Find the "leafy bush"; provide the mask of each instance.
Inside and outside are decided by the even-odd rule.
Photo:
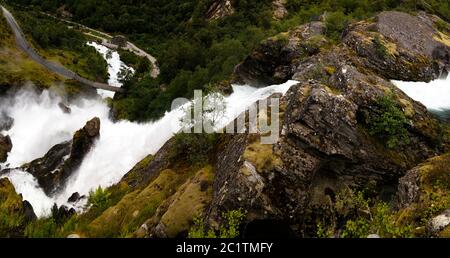
[[[362,216],[357,218],[353,220],[347,220],[344,231],[342,233],[342,237],[360,238],[364,238],[371,234],[377,234],[381,237],[386,238],[398,238],[413,237],[413,228],[410,226],[405,226],[395,223],[395,218],[391,211],[389,207],[386,203],[378,203],[371,209],[367,217]]]
[[[174,144],[172,148],[171,159],[183,159],[191,165],[202,165],[207,163],[216,143],[218,138],[217,134],[210,134],[202,133],[204,134],[190,133],[179,133],[174,136]]]
[[[188,238],[234,238],[239,237],[240,227],[246,216],[247,212],[241,209],[233,210],[222,213],[222,218],[225,222],[224,224],[220,225],[217,231],[213,229],[206,230],[204,221],[198,217],[194,219],[194,224],[189,231]]]
[[[325,20],[326,30],[326,35],[330,38],[334,40],[339,40],[341,37],[343,32],[348,25],[349,21],[349,19],[343,12],[339,11],[335,12],[327,13]]]
[[[104,210],[108,208],[110,204],[110,199],[111,193],[107,190],[102,189],[100,186],[94,191],[90,191],[88,199],[88,206],[92,207],[92,208],[100,210]]]
[[[40,219],[37,221],[32,223],[27,226],[25,232],[25,236],[29,238],[48,238],[57,237],[59,228],[58,224],[55,221],[51,216],[50,218]]]
[[[376,53],[379,57],[383,58],[387,56],[388,55],[388,51],[386,47],[381,40],[381,38],[377,35],[372,41],[373,44],[376,51]]]
[[[366,119],[370,135],[379,137],[381,139],[385,139],[388,148],[395,148],[402,145],[410,143],[409,137],[407,128],[409,124],[409,122],[405,115],[394,99],[393,94],[389,94],[384,96],[377,101],[375,110]]]
[[[62,223],[58,223],[53,216],[48,218],[41,218],[27,225],[24,236],[30,238],[66,238],[69,234],[73,233],[76,228],[78,221],[78,216],[73,216],[67,220]]]

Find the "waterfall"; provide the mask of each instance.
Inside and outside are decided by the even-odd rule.
[[[121,61],[119,53],[108,48],[95,42],[88,42],[87,45],[95,48],[97,52],[101,54],[103,58],[107,61],[108,67],[108,84],[112,86],[121,87],[122,85],[121,80],[125,74],[129,73],[133,74],[135,71],[133,68],[129,67]],[[114,93],[112,92],[99,89],[97,90],[98,94],[105,98],[109,97],[112,98],[114,97]]]
[[[4,100],[0,100],[0,112],[4,111],[15,120],[13,127],[4,133],[10,136],[13,144],[13,148],[5,164],[9,163],[11,168],[18,167],[37,158],[41,157],[54,145],[71,139],[75,131],[83,127],[88,120],[95,116],[101,119],[100,137],[83,161],[79,169],[69,179],[65,189],[51,198],[45,195],[33,177],[29,174],[19,170],[15,170],[4,176],[9,178],[19,193],[31,203],[39,217],[48,215],[53,203],[71,206],[66,203],[72,193],[78,192],[82,195],[87,195],[89,191],[99,186],[108,187],[118,182],[132,167],[149,154],[154,154],[181,128],[179,124],[181,118],[184,114],[183,107],[167,112],[159,121],[144,123],[135,123],[127,121],[112,122],[109,117],[109,108],[103,99],[81,99],[73,101],[67,106],[71,109],[71,113],[64,113],[58,105],[62,101],[60,97],[46,90],[39,94],[29,90],[22,90],[14,96]],[[233,85],[234,93],[225,98],[228,114],[221,123],[230,122],[253,103],[261,99],[265,99],[274,93],[285,93],[297,81],[289,81],[283,84],[258,89],[248,86]]]

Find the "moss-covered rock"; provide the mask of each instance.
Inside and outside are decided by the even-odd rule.
[[[184,234],[185,236],[191,225],[194,218],[203,214],[205,208],[210,202],[212,198],[212,184],[214,175],[212,166],[207,166],[197,172],[194,176],[181,186],[179,188],[175,194],[168,199],[166,204],[161,205],[160,208],[165,209],[164,214],[161,209],[158,213],[163,214],[159,219],[159,222],[149,234],[158,237],[167,237],[172,238]],[[157,216],[150,221],[153,222],[160,216]]]
[[[407,173],[400,181],[397,197],[397,204],[399,217],[406,223],[419,227],[426,227],[427,231],[422,232],[421,236],[432,235],[441,235],[448,231],[440,226],[436,225],[441,225],[440,221],[442,221],[439,216],[443,217],[446,210],[450,209],[450,155],[446,154],[438,157],[433,158],[419,165]],[[441,229],[444,232],[440,233]]]
[[[25,228],[27,224],[36,218],[36,217],[31,206],[28,202],[22,200],[22,196],[16,193],[14,187],[7,178],[2,178],[0,181],[0,237],[23,237]]]

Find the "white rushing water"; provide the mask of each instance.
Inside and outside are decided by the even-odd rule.
[[[12,129],[2,133],[10,135],[13,144],[13,148],[5,164],[9,163],[11,168],[18,167],[37,158],[41,157],[54,145],[71,139],[74,132],[83,127],[86,122],[95,116],[100,118],[101,122],[100,137],[90,152],[85,158],[77,172],[70,178],[64,191],[52,198],[47,197],[38,186],[36,180],[27,173],[15,170],[6,175],[12,182],[19,193],[32,204],[37,215],[41,217],[49,214],[51,206],[55,203],[59,205],[65,204],[70,195],[76,191],[85,196],[91,190],[99,186],[106,187],[118,182],[132,167],[149,154],[153,154],[181,128],[179,124],[184,112],[182,107],[167,113],[159,121],[139,124],[127,121],[113,122],[109,119],[109,109],[102,99],[81,99],[69,105],[71,113],[65,113],[57,106],[63,99],[47,91],[39,94],[29,90],[25,90],[12,97],[0,101],[0,112],[4,111],[15,120]],[[225,98],[227,107],[227,116],[222,123],[230,122],[255,101],[269,97],[273,93],[285,93],[297,81],[289,81],[283,84],[271,86],[259,89],[247,86],[233,86],[234,93]]]
[[[94,47],[103,57],[107,61],[108,65],[108,76],[109,74],[108,84],[112,86],[120,87],[122,86],[121,79],[123,79],[123,76],[129,73],[133,74],[135,71],[133,68],[129,67],[121,61],[119,53],[108,48],[102,45],[95,42],[88,42],[87,45]],[[98,94],[105,98],[109,97],[113,99],[114,92],[107,91],[99,89],[97,90]]]
[[[393,81],[392,82],[405,93],[410,97],[415,100],[420,102],[424,105],[431,111],[441,111],[450,110],[450,75],[445,79],[439,79],[432,81],[428,83],[424,82],[415,82]]]

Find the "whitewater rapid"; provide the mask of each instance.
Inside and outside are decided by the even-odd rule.
[[[135,70],[131,67],[127,66],[124,62],[121,61],[119,53],[104,46],[95,42],[88,42],[87,45],[95,48],[97,52],[101,54],[103,58],[107,61],[108,67],[107,72],[108,70],[108,84],[112,86],[118,87],[122,86],[121,80],[129,73],[134,74]],[[113,98],[115,93],[114,92],[98,89],[97,91],[99,95],[100,95],[104,98]]]
[[[431,111],[436,111],[438,112],[443,111],[450,110],[450,75],[445,79],[439,79],[429,82],[415,82],[395,81],[391,81],[406,94],[413,99],[420,102],[424,105]]]
[[[450,123],[450,76],[447,76],[445,79],[443,78],[428,82],[414,82],[396,81],[392,81],[395,85],[411,98],[422,103],[429,111],[437,116],[441,121],[445,122]]]
[[[71,113],[64,113],[57,104],[64,102],[59,96],[48,91],[44,91],[39,94],[31,90],[24,90],[11,97],[0,100],[0,112],[4,111],[14,119],[14,126],[3,134],[10,135],[13,144],[13,148],[6,163],[11,168],[15,168],[42,156],[54,145],[71,139],[75,131],[83,127],[86,122],[94,117],[99,117],[101,121],[100,137],[83,161],[78,171],[69,178],[66,188],[61,192],[51,198],[45,195],[33,177],[29,174],[19,170],[15,170],[6,175],[11,181],[19,193],[32,204],[36,214],[40,217],[48,215],[53,203],[70,206],[66,200],[75,192],[85,195],[98,186],[107,187],[117,183],[132,167],[149,154],[155,154],[162,146],[168,140],[181,129],[180,121],[185,113],[183,107],[168,112],[159,121],[146,123],[135,123],[127,121],[112,122],[109,117],[109,108],[103,99],[80,99],[72,102],[67,106],[71,109]],[[283,84],[258,89],[248,86],[233,86],[234,93],[225,98],[227,109],[227,115],[222,123],[230,122],[251,105],[257,101],[268,97],[274,93],[285,93],[297,81],[289,81]]]

